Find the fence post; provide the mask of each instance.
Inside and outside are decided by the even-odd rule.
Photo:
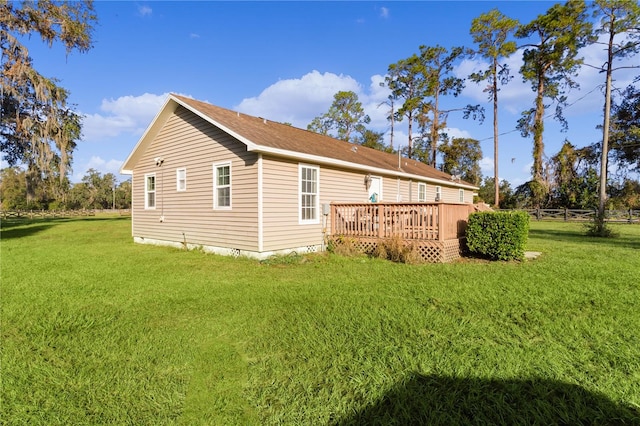
[[[541,219],[541,215],[540,208],[537,208],[536,211],[536,216],[537,220],[540,220]]]
[[[565,207],[564,216],[564,220],[565,222],[568,221],[568,208]]]

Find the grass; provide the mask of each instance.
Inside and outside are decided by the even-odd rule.
[[[290,256],[264,263],[131,243],[129,219],[101,217],[87,219],[3,222],[1,238],[1,424],[134,424],[138,425],[259,424],[640,424],[640,226],[614,226],[619,235],[613,239],[585,238],[583,225],[547,222],[532,223],[527,249],[544,253],[537,260],[519,263],[468,261],[444,265],[404,265],[376,259],[318,255],[311,257]]]

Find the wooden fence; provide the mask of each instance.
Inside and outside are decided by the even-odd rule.
[[[102,210],[88,209],[86,210],[66,210],[62,211],[54,210],[40,210],[18,211],[0,211],[0,217],[3,219],[24,219],[47,218],[59,218],[95,216],[97,213],[118,214],[122,216],[127,216],[131,215],[130,209],[108,210]]]
[[[597,211],[588,209],[523,209],[529,214],[532,219],[539,220],[583,221],[591,221],[596,215]],[[606,217],[608,222],[627,223],[640,223],[640,210],[627,209],[629,210],[606,210]]]

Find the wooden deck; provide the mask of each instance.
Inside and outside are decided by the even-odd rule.
[[[473,209],[471,204],[427,203],[331,203],[331,235],[335,241],[346,238],[355,243],[365,252],[372,252],[381,240],[399,237],[407,244],[413,244],[418,250],[423,260],[433,262],[447,262],[460,256],[464,243],[464,238],[468,216]]]

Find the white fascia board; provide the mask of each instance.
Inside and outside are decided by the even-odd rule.
[[[350,169],[363,171],[369,173],[375,173],[400,177],[436,184],[450,186],[472,190],[477,190],[478,187],[463,184],[448,180],[425,177],[426,176],[412,174],[400,171],[396,171],[382,168],[372,167],[356,163],[319,156],[306,154],[277,148],[267,147],[252,144],[255,146],[247,150],[269,154],[276,156],[312,163],[343,167]]]
[[[164,103],[131,152],[123,164],[120,170],[120,173],[126,175],[133,175],[133,169],[129,162],[133,160],[139,149],[149,140],[153,139],[169,116],[171,114],[175,111],[176,107],[175,103],[176,99],[171,96],[169,96]],[[173,101],[174,105],[168,105]]]

